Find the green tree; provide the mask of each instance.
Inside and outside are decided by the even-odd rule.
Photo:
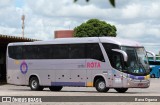
[[[115,7],[115,0],[109,0],[110,4],[114,7]],[[74,2],[77,2],[79,0],[74,0]],[[91,0],[86,0],[86,2],[89,2]]]
[[[86,22],[81,24],[81,25],[74,28],[74,37],[94,37],[109,36],[116,37],[117,34],[116,33],[117,30],[115,26],[113,25],[111,25],[105,22],[106,21],[101,21],[97,19],[91,19]]]

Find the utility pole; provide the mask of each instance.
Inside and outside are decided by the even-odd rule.
[[[22,21],[22,36],[24,39],[24,30],[25,26],[24,22],[25,18],[25,15],[22,15],[21,19]]]

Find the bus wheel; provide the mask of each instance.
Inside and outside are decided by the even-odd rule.
[[[42,91],[43,89],[43,87],[39,85],[39,81],[37,77],[32,77],[30,80],[29,85],[31,89],[31,90],[36,91]]]
[[[152,73],[151,78],[155,78],[155,75],[153,74]]]
[[[119,93],[124,93],[129,89],[127,88],[115,88],[115,90]]]
[[[106,92],[110,89],[108,87],[107,89],[104,79],[100,78],[101,79],[97,79],[95,83],[95,87],[98,92]]]
[[[60,86],[51,86],[48,88],[52,91],[59,91],[64,87]]]

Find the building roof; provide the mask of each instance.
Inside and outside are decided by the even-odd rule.
[[[0,34],[0,44],[3,44],[13,42],[25,42],[38,41],[37,39],[26,38],[15,36],[4,35]]]

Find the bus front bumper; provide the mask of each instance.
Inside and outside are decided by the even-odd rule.
[[[132,88],[148,88],[150,85],[150,81],[148,80],[129,80],[127,86],[127,87]]]

